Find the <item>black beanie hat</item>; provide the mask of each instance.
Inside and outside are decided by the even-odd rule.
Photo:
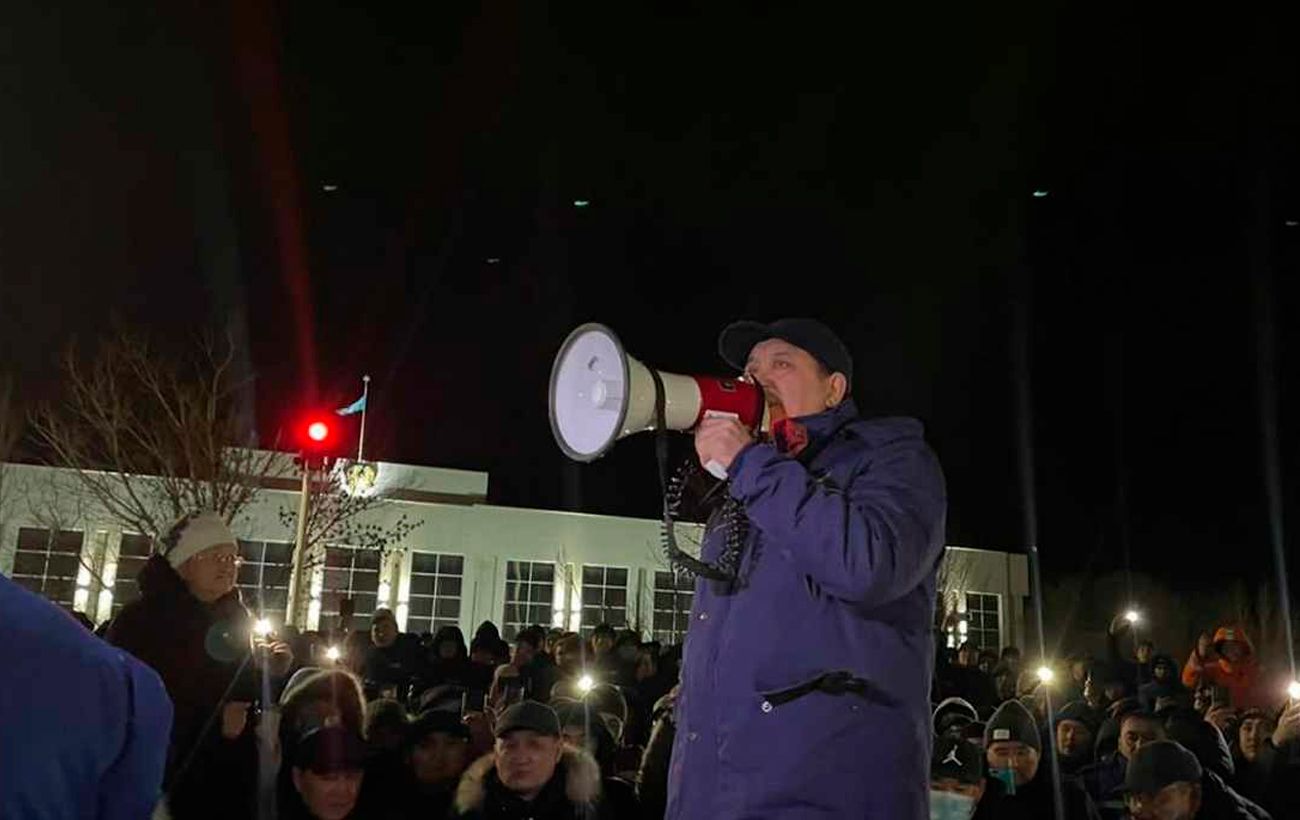
[[[1100,727],[1101,719],[1097,712],[1084,701],[1076,700],[1066,704],[1055,714],[1055,724],[1059,726],[1061,722],[1068,720],[1077,722],[1084,725],[1095,735]]]
[[[985,727],[984,739],[986,748],[994,743],[1011,741],[1024,743],[1041,753],[1041,742],[1037,726],[1032,715],[1026,707],[1017,700],[1009,700],[1001,705],[994,713]]]

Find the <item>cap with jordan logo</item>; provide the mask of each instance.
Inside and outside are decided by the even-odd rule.
[[[983,759],[980,749],[973,743],[960,737],[939,737],[935,741],[931,765],[931,780],[954,779],[963,784],[978,784],[983,778]]]

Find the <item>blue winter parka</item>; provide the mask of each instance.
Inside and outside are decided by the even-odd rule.
[[[849,818],[873,820],[927,820],[931,740],[929,697],[934,655],[932,631],[937,567],[944,549],[946,494],[942,472],[917,420],[904,418],[860,419],[851,399],[830,410],[796,420],[807,429],[808,446],[795,458],[770,443],[756,443],[741,451],[730,467],[730,493],[742,506],[751,524],[735,582],[698,579],[687,637],[670,776],[669,820],[793,820],[797,818]],[[704,559],[716,560],[726,541],[725,527],[710,523],[701,546]]]

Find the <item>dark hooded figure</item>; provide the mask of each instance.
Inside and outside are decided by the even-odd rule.
[[[467,707],[474,709],[480,708],[491,682],[492,667],[482,664],[475,664],[470,660],[463,633],[457,626],[445,626],[436,631],[427,654],[421,679],[421,689],[443,686],[455,686],[466,692],[468,699]]]
[[[1151,681],[1141,686],[1137,692],[1142,710],[1155,712],[1169,705],[1191,705],[1191,692],[1181,683],[1178,665],[1170,655],[1160,654],[1154,657],[1151,664]]]

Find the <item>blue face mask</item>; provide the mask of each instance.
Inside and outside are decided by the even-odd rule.
[[[970,820],[976,810],[977,804],[976,799],[955,792],[930,790],[930,820]]]
[[[1014,796],[1017,792],[1017,788],[1015,778],[1015,770],[1008,768],[990,768],[990,775],[1004,784],[1006,796]]]

